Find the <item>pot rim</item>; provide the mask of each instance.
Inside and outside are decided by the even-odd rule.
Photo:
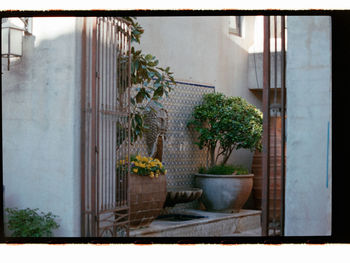
[[[208,174],[197,174],[199,173],[195,174],[196,177],[219,178],[253,178],[254,176],[254,174],[250,173],[252,174],[239,174],[233,175],[235,174],[229,175],[224,175]]]
[[[168,192],[189,192],[187,191],[198,192],[203,191],[203,189],[197,187],[195,188],[185,189],[174,190],[172,189],[166,191]]]

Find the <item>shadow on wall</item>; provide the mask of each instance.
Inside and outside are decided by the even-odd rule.
[[[81,53],[80,34],[70,33],[48,40],[42,40],[39,45],[35,46],[36,36],[25,36],[23,43],[23,57],[15,63],[11,64],[10,71],[3,68],[8,65],[3,65],[2,88],[3,165],[3,179],[5,187],[4,198],[5,207],[32,208],[38,208],[44,212],[51,212],[59,216],[57,222],[62,226],[54,232],[54,236],[80,236],[80,155],[79,151],[80,137],[80,105]]]

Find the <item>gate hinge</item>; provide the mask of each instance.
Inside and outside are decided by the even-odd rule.
[[[98,153],[98,149],[96,145],[95,146],[95,152]]]
[[[100,76],[99,72],[96,72],[95,76],[96,74],[96,78],[98,78],[99,80]]]

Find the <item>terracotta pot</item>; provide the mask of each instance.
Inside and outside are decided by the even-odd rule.
[[[223,175],[201,174],[196,174],[196,183],[197,187],[203,189],[203,193],[201,197],[202,202],[209,211],[227,212],[239,212],[240,210],[248,199],[250,194],[252,190],[253,182],[253,174],[243,175]]]
[[[160,213],[163,207],[166,197],[167,192],[166,189],[166,175],[161,175],[157,178],[151,178],[148,176],[143,176],[131,174],[130,179],[130,183],[129,187],[130,191],[130,228],[136,228],[148,226]]]

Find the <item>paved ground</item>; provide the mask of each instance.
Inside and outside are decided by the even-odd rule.
[[[242,210],[238,213],[217,213],[191,209],[184,209],[181,213],[189,215],[203,216],[203,218],[196,219],[185,221],[179,221],[157,220],[153,221],[149,227],[133,230],[130,232],[130,236],[137,236],[142,237],[151,236],[155,237],[190,236],[261,236],[261,228],[260,223],[261,215],[261,211],[257,210]]]

